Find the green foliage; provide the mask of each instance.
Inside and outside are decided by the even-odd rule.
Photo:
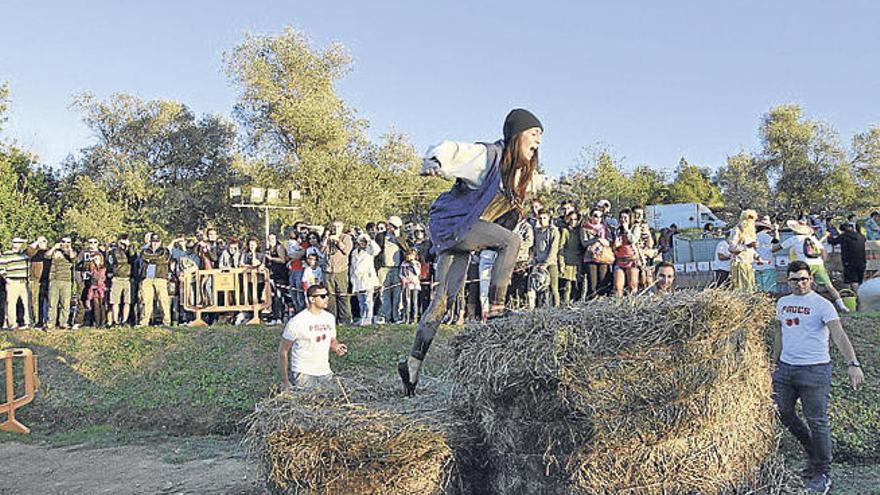
[[[717,208],[723,206],[723,200],[718,186],[711,182],[708,170],[691,165],[682,157],[675,178],[669,186],[666,199],[670,203],[688,203],[695,202],[702,203],[711,208]]]
[[[190,435],[210,433],[227,434],[237,430],[241,419],[253,410],[255,402],[267,396],[278,383],[277,352],[280,336],[280,328],[215,326],[210,328],[84,329],[76,331],[47,333],[35,331],[0,336],[0,349],[11,347],[29,347],[37,354],[40,383],[37,399],[18,412],[19,419],[39,433],[60,432],[98,425],[137,431],[161,429],[167,433]],[[412,326],[387,325],[382,327],[359,328],[343,326],[338,329],[340,341],[349,346],[349,354],[342,358],[330,357],[333,370],[353,373],[392,374],[397,357],[411,344]],[[448,360],[448,341],[450,330],[444,326],[438,334],[426,371],[431,374],[440,373]]]
[[[579,166],[563,175],[560,180],[561,188],[551,196],[551,201],[558,201],[562,199],[570,199],[581,208],[588,208],[601,199],[608,199],[616,209],[639,204],[644,205],[662,202],[667,190],[663,173],[643,166],[638,167],[628,174],[622,170],[615,157],[606,149],[601,148],[594,150],[585,150],[581,157]]]
[[[746,152],[741,152],[727,158],[727,163],[718,171],[717,176],[721,190],[723,201],[727,208],[735,209],[735,213],[748,208],[763,212],[769,208],[770,190],[770,185],[762,163]]]
[[[70,208],[64,215],[75,232],[106,236],[126,231],[138,236],[148,231],[187,233],[209,224],[229,229],[242,223],[242,215],[225,201],[228,186],[243,182],[234,165],[234,127],[219,116],[205,116],[199,119],[182,103],[162,100],[145,101],[128,94],[116,94],[103,102],[88,94],[77,96],[74,107],[83,113],[84,121],[98,137],[98,143],[82,150],[82,157],[69,164],[68,189],[65,198]],[[107,218],[95,219],[88,216],[107,210]]]
[[[863,133],[854,136],[852,143],[852,168],[853,180],[855,184],[855,202],[853,206],[860,209],[875,207],[880,204],[880,127],[873,126]]]
[[[46,179],[39,171],[35,170],[35,157],[12,147],[7,148],[0,145],[0,209],[3,213],[0,217],[0,242],[5,243],[13,236],[22,236],[32,239],[39,235],[53,236],[55,232],[55,220],[52,208],[38,196],[45,193]]]
[[[805,119],[801,116],[801,108],[796,105],[780,105],[770,109],[763,119],[760,131],[763,144],[763,159],[767,170],[774,177],[774,193],[777,209],[788,211],[810,211],[815,209],[832,210],[844,210],[856,196],[852,176],[836,131],[826,124]]]
[[[72,234],[76,234],[81,238],[93,237],[101,239],[113,239],[118,234],[126,231],[124,207],[108,199],[108,192],[104,186],[97,183],[87,175],[74,177],[73,183],[67,195],[68,204],[63,213],[64,224],[69,228]]]
[[[405,136],[391,130],[379,146],[370,143],[363,134],[368,124],[335,93],[334,83],[350,71],[351,58],[340,44],[331,44],[322,49],[315,48],[306,35],[289,27],[278,35],[246,35],[244,40],[225,56],[227,74],[241,90],[235,113],[246,135],[249,151],[259,160],[251,160],[248,166],[259,171],[259,185],[300,190],[303,194],[301,215],[313,222],[326,222],[335,219],[361,224],[404,209],[418,209],[425,206],[424,198],[437,187],[436,183],[415,176],[418,158]]]

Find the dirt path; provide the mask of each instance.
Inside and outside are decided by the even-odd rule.
[[[61,447],[4,442],[0,444],[0,465],[3,473],[0,482],[0,494],[90,494],[238,494],[255,495],[265,493],[254,481],[254,474],[238,451],[223,453],[216,457],[188,460],[178,458],[170,463],[181,451],[180,445],[173,443],[149,446],[125,446],[102,448],[77,446]]]

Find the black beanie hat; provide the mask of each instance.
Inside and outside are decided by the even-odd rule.
[[[509,141],[516,134],[532,127],[539,127],[543,132],[543,126],[536,116],[527,110],[518,108],[512,110],[505,119],[503,127],[503,136],[505,141]]]

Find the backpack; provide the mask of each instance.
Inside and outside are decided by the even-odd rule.
[[[805,257],[812,259],[820,258],[822,253],[822,249],[821,247],[812,236],[808,236],[804,239],[803,246],[803,250]]]

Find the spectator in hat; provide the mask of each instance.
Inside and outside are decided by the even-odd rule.
[[[818,239],[814,234],[814,230],[803,220],[790,220],[786,222],[787,227],[793,231],[795,235],[780,243],[776,242],[771,250],[775,252],[783,250],[788,251],[789,257],[792,261],[796,260],[805,262],[810,268],[812,279],[817,285],[825,289],[830,295],[838,309],[844,313],[849,311],[845,305],[839,293],[833,285],[824,265],[822,244],[827,236]]]
[[[617,219],[615,219],[612,213],[612,205],[610,201],[606,199],[601,199],[596,203],[596,207],[602,211],[603,217],[603,222],[609,230],[609,231],[613,231],[619,224]]]
[[[28,257],[25,252],[25,239],[15,236],[11,241],[11,249],[4,251],[0,257],[0,277],[5,281],[6,291],[6,319],[5,328],[14,330],[20,328],[25,329],[30,326],[30,307],[27,283],[28,283]],[[17,305],[20,301],[23,307],[23,325],[19,327],[17,315]]]

